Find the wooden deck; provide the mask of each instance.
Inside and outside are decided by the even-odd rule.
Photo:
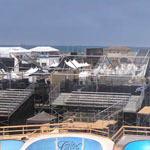
[[[149,115],[150,113],[150,106],[145,106],[145,107],[141,109],[138,113],[139,114]]]
[[[117,132],[117,133],[113,135],[111,139],[116,143],[114,147],[114,150],[122,150],[123,147],[127,144],[134,141],[145,140],[150,140],[150,127],[134,126],[122,126]]]

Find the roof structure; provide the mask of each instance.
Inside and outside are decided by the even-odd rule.
[[[30,51],[24,48],[20,47],[0,47],[0,52],[1,56],[6,57],[4,56],[8,57],[12,54],[15,54],[18,53],[16,54],[20,53],[18,54],[23,53],[30,53]]]
[[[85,63],[81,63],[77,62],[74,58],[74,60],[65,61],[66,65],[67,65],[72,68],[75,69],[83,67],[89,67],[90,66],[87,62]]]
[[[16,51],[16,52],[19,51],[19,52],[22,51],[29,51],[27,49],[20,47],[0,47],[0,51],[3,50]]]
[[[127,47],[123,46],[111,46],[113,47],[104,48],[104,50],[109,50],[107,51],[111,50],[115,50],[118,51],[116,50],[121,51],[129,51],[131,50]]]
[[[32,117],[27,119],[27,123],[47,123],[51,121],[56,119],[57,117],[54,116],[47,113],[43,111],[40,113],[39,113]]]
[[[58,52],[59,50],[55,48],[49,46],[43,47],[45,46],[37,46],[39,47],[35,47],[29,50],[32,52]]]

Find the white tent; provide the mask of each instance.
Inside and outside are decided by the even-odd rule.
[[[35,52],[58,52],[59,50],[55,48],[49,46],[43,47],[44,46],[40,46],[33,48],[28,51]]]
[[[66,65],[67,65],[72,68],[75,69],[83,67],[87,67],[90,66],[87,62],[85,63],[81,63],[77,62],[74,58],[74,60],[65,61]]]
[[[74,69],[75,69],[79,68],[73,63],[72,63],[71,59],[70,61],[65,61],[66,65]]]
[[[37,66],[36,68],[31,68],[24,73],[24,77],[28,77],[30,75],[34,73],[38,70]]]
[[[21,47],[0,47],[0,56],[3,57],[11,57],[12,53],[13,55],[16,54],[21,54],[25,53],[29,53],[31,52],[26,49]]]

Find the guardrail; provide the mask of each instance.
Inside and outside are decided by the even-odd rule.
[[[0,135],[2,139],[11,139],[13,137],[15,139],[24,137],[28,138],[32,136],[33,135],[53,134],[60,133],[66,133],[71,132],[76,133],[74,132],[81,133],[88,133],[102,136],[107,137],[109,137],[109,128],[105,127],[107,128],[101,127],[103,128],[99,128],[96,126],[94,126],[90,124],[74,123],[59,123],[57,124],[48,124],[36,125],[32,125],[14,126],[8,126],[0,127]]]
[[[115,133],[117,134],[114,134],[111,138],[115,143],[118,142],[121,137],[126,135],[130,136],[128,135],[144,136],[150,136],[150,127],[136,126],[123,126]]]
[[[95,116],[100,120],[107,120],[114,119],[114,116],[120,112],[124,108],[128,101],[131,96],[130,94],[130,97],[128,97],[124,99],[118,101],[112,105],[102,111],[98,112]],[[109,105],[109,100],[108,103]]]

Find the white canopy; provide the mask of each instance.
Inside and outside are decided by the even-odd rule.
[[[24,77],[28,77],[30,75],[34,73],[38,70],[37,66],[36,68],[31,68],[25,72]]]
[[[90,66],[87,62],[85,63],[81,63],[77,62],[74,58],[74,60],[71,60],[67,61],[69,62],[65,61],[66,65],[67,65],[72,68],[75,69],[83,67],[86,67]]]
[[[71,62],[73,61],[67,61],[69,62],[65,61],[66,65],[74,69],[75,69],[79,68],[73,63]]]
[[[12,53],[13,54],[14,54],[18,53],[16,54],[20,53],[18,54],[25,53],[29,53],[31,52],[26,49],[21,47],[0,47],[0,53],[1,57],[10,57]]]
[[[47,47],[39,46],[34,48],[33,48],[28,51],[35,52],[55,52],[60,51],[58,49],[48,46]]]

